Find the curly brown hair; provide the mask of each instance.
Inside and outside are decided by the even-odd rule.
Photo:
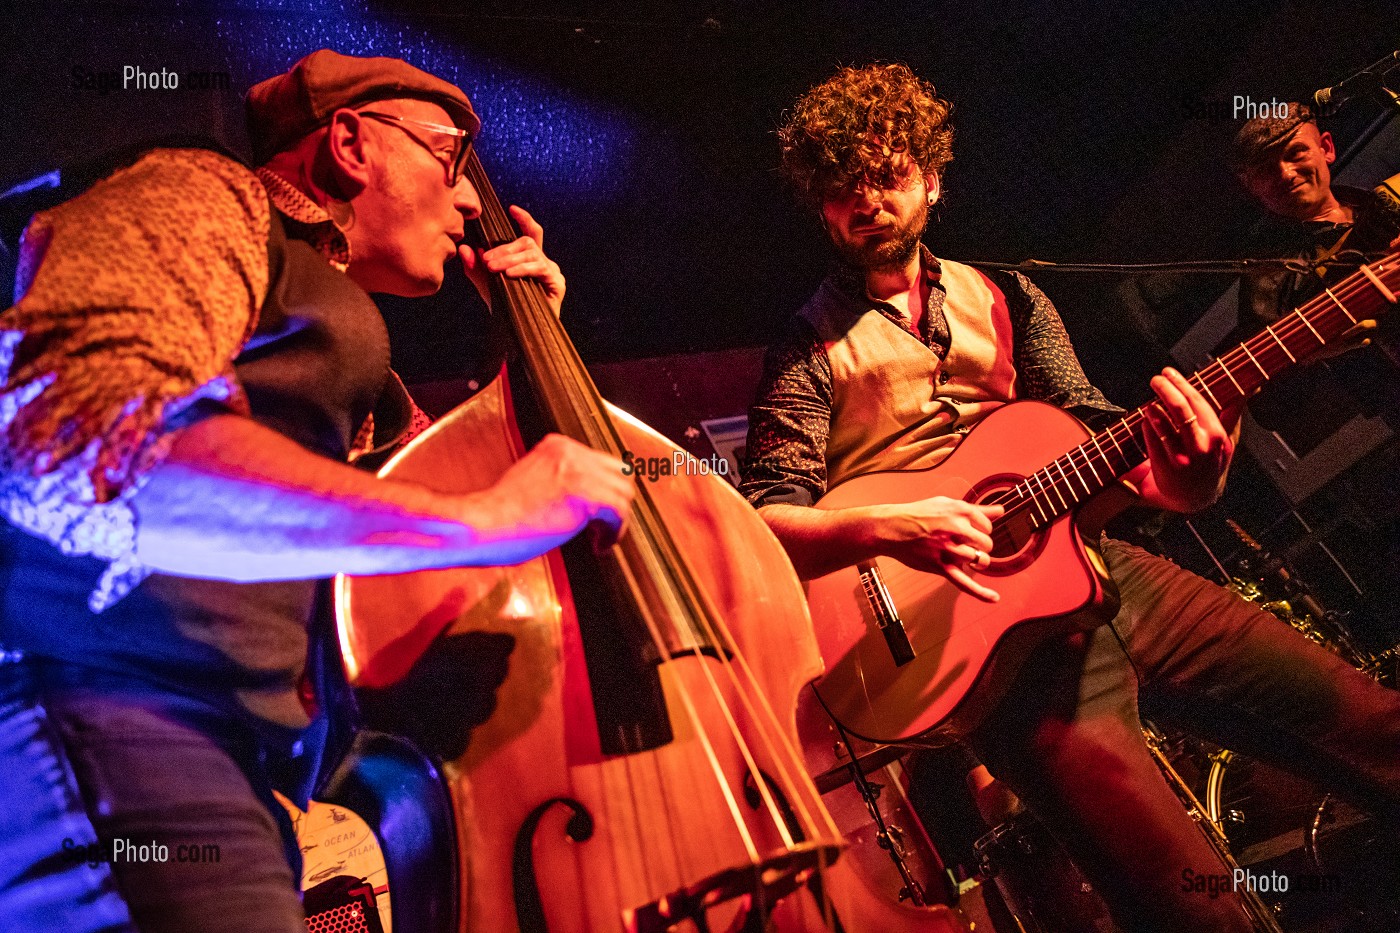
[[[952,105],[938,96],[933,85],[914,74],[905,64],[873,64],[858,68],[844,67],[828,80],[810,89],[798,100],[779,131],[783,173],[801,200],[816,208],[832,194],[860,179],[885,187],[901,175],[898,154],[904,154],[925,173],[940,172],[952,159],[951,146],[953,131],[949,121]]]

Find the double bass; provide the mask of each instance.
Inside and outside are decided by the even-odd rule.
[[[457,493],[487,489],[525,452],[522,422],[532,434],[554,431],[620,458],[666,458],[683,469],[639,485],[629,527],[613,546],[599,549],[582,537],[518,566],[456,569],[337,580],[337,617],[349,681],[369,694],[388,693],[416,679],[430,684],[416,693],[423,708],[402,711],[408,731],[440,759],[457,827],[461,933],[601,933],[605,931],[862,929],[836,921],[819,879],[844,845],[794,745],[797,691],[822,670],[801,588],[780,545],[753,509],[722,479],[685,468],[686,454],[602,399],[537,282],[496,277],[492,284],[493,312],[507,317],[529,389],[514,392],[506,372],[421,435],[386,465],[381,475]],[[465,171],[482,198],[481,235],[489,245],[514,240],[516,233],[473,153]]]

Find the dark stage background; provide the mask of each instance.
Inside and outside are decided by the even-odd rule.
[[[774,129],[793,97],[843,63],[905,60],[955,102],[956,150],[928,241],[937,253],[957,259],[1135,261],[1236,257],[1256,215],[1222,164],[1233,95],[1262,100],[1309,96],[1400,45],[1400,7],[1392,0],[1320,4],[1290,0],[1008,3],[692,0],[688,2],[350,2],[346,0],[78,3],[7,0],[0,46],[0,191],[101,151],[174,131],[213,135],[244,151],[240,96],[248,86],[318,47],[401,57],[466,87],[486,123],[479,149],[503,196],[529,207],[546,226],[548,250],[570,277],[564,321],[590,364],[762,345],[811,291],[826,268],[822,240],[778,183]],[[1120,404],[1138,403],[1169,348],[1230,282],[1221,277],[1172,282],[1159,303],[1124,305],[1116,279],[1046,274],[1037,279],[1057,302],[1092,377]],[[457,272],[438,299],[383,303],[394,335],[396,365],[410,383],[464,378],[478,366],[482,312]],[[211,88],[152,91],[84,88],[127,65],[176,71]],[[1245,469],[1234,509],[1263,525],[1276,521],[1283,504]],[[1360,101],[1331,125],[1343,147],[1376,118],[1377,107]],[[1393,561],[1370,596],[1393,598]],[[610,368],[614,384],[626,391],[627,369]]]

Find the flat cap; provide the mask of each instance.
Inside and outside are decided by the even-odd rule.
[[[337,109],[383,99],[404,98],[424,99],[444,107],[456,126],[475,136],[481,123],[464,91],[397,58],[347,56],[325,48],[307,55],[286,72],[253,85],[246,97],[246,117],[256,163],[260,165],[327,121]]]
[[[1230,154],[1231,169],[1237,174],[1241,174],[1277,155],[1277,151],[1306,123],[1316,123],[1316,116],[1306,103],[1288,102],[1284,115],[1253,118],[1245,122],[1235,135]]]

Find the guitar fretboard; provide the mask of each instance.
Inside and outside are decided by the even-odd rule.
[[[1283,370],[1316,354],[1361,321],[1373,317],[1388,304],[1394,304],[1400,285],[1400,252],[1361,269],[1198,371],[1188,380],[1218,412],[1242,401]],[[1034,528],[1046,526],[1145,461],[1149,455],[1142,433],[1153,429],[1147,418],[1147,409],[1161,406],[1156,400],[1131,412],[991,501],[1005,505],[1007,516],[1028,511]]]

